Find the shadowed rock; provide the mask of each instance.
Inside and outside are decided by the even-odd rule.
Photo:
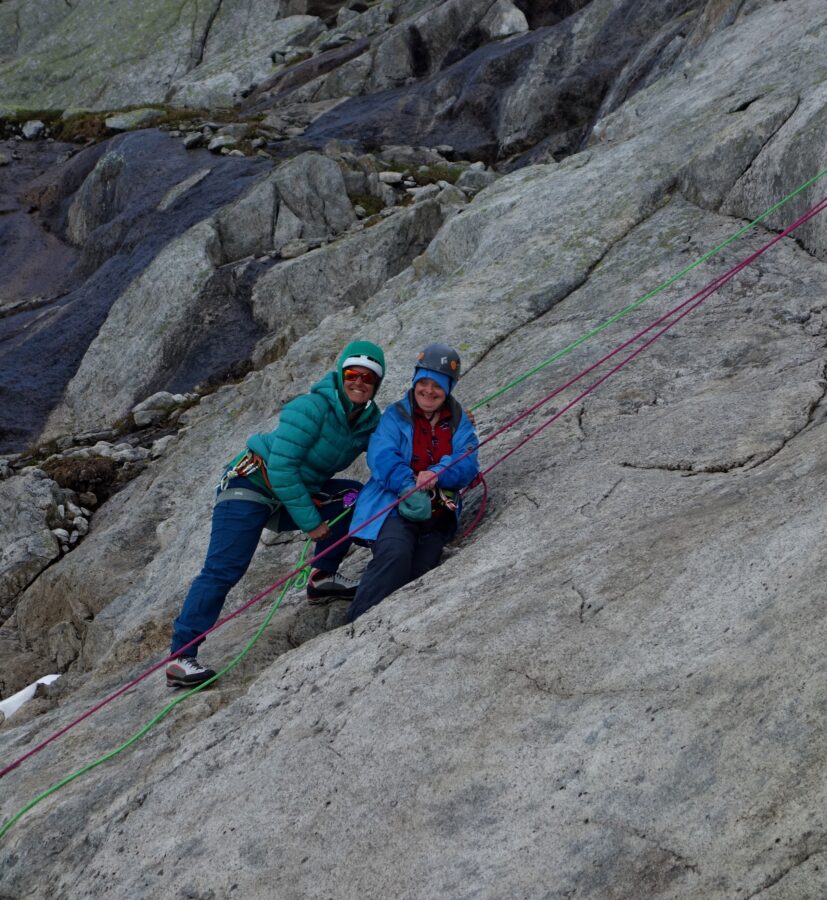
[[[622,2],[606,16],[593,4],[559,23],[501,43],[487,44],[454,63],[446,57],[444,69],[422,82],[395,90],[355,97],[340,104],[311,125],[299,141],[304,146],[320,146],[334,137],[371,150],[395,142],[451,145],[456,155],[492,162],[522,154],[541,143],[544,157],[559,159],[579,149],[587,135],[611,85],[637,51],[663,29],[673,32],[688,29],[692,14],[701,4],[695,0],[674,0],[670,3]],[[650,48],[655,56],[663,47],[655,41]],[[682,15],[687,16],[685,25],[679,23]]]
[[[258,159],[217,159],[205,151],[186,152],[176,140],[154,130],[120,136],[75,156],[68,164],[68,174],[59,170],[28,189],[28,196],[43,203],[41,252],[32,262],[34,271],[55,273],[51,287],[59,293],[34,309],[9,312],[0,322],[0,449],[20,448],[26,439],[37,436],[121,292],[148,267],[166,243],[235,198],[268,164]],[[208,359],[196,350],[190,365],[186,354],[176,360],[190,386],[245,356],[258,335],[245,313],[227,312],[223,295],[220,304],[225,332],[218,354]],[[157,209],[168,190],[195,172],[206,168],[210,173],[170,207]],[[79,260],[71,245],[72,237],[84,243]],[[51,267],[62,255],[77,266]]]

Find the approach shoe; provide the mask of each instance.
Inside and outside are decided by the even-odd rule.
[[[340,599],[350,600],[355,596],[359,581],[352,580],[339,573],[327,573],[317,569],[313,571],[308,581],[307,590],[308,603],[312,605],[318,605],[327,603],[333,600]]]
[[[171,661],[166,669],[167,687],[193,687],[201,684],[213,677],[216,673],[212,669],[202,666],[194,656],[184,656]]]

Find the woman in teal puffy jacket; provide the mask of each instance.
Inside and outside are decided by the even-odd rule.
[[[470,484],[479,472],[476,449],[479,442],[470,418],[451,394],[459,376],[460,360],[456,350],[444,344],[429,344],[419,355],[409,392],[385,411],[370,441],[367,457],[372,477],[360,493],[351,525],[363,540],[371,541],[373,555],[346,615],[350,623],[400,587],[438,565],[445,544],[454,536],[461,509],[460,490]],[[397,507],[388,509],[399,496],[405,497]]]
[[[359,482],[332,477],[347,467],[367,448],[369,438],[381,418],[374,399],[386,367],[381,347],[366,341],[349,343],[340,357],[336,371],[327,373],[309,392],[296,398],[283,407],[277,428],[271,433],[250,436],[246,449],[231,462],[222,478],[213,512],[211,538],[203,569],[193,582],[173,628],[171,655],[177,656],[166,669],[167,684],[186,687],[203,683],[216,673],[197,662],[198,643],[187,646],[216,623],[228,593],[247,570],[265,525],[279,531],[302,530],[316,541],[315,554],[320,554],[346,534],[350,525],[347,516],[329,528],[325,521],[341,514],[348,496],[362,487]],[[358,584],[336,573],[350,543],[344,542],[319,561],[308,582],[308,599],[311,603],[353,597]]]

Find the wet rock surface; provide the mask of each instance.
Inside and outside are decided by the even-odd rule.
[[[27,438],[36,438],[119,295],[148,267],[166,243],[234,198],[267,166],[263,160],[214,160],[206,151],[188,152],[166,135],[152,130],[122,136],[77,154],[67,164],[69,171],[60,168],[41,177],[41,183],[27,188],[25,197],[41,212],[30,223],[36,255],[28,260],[34,273],[53,272],[49,285],[40,283],[46,276],[38,274],[37,288],[52,288],[43,303],[10,309],[0,321],[3,337],[0,343],[1,450],[19,449]],[[195,347],[192,358],[178,358],[178,366],[188,369],[187,388],[243,357],[256,338],[242,317],[229,311],[222,316],[227,323],[223,352],[207,360]],[[172,206],[160,211],[156,208],[169,189],[205,166],[211,172]],[[233,318],[242,322],[238,335],[233,335]],[[75,240],[83,247],[79,255],[72,245]],[[43,369],[43,359],[51,360],[47,371]],[[34,274],[25,283],[29,290]],[[0,170],[1,177],[12,167]]]
[[[313,90],[313,96],[352,96],[310,125],[301,140],[301,146],[316,146],[334,137],[369,150],[393,142],[453,145],[457,156],[493,162],[518,157],[538,145],[533,157],[521,162],[536,161],[541,149],[546,160],[559,159],[581,148],[608,90],[630,60],[637,57],[637,83],[626,82],[624,98],[645,83],[642,56],[651,68],[662,49],[655,39],[662,29],[687,33],[701,4],[687,0],[673,3],[618,3],[610,12],[596,3],[556,24],[504,42],[482,42],[482,46],[469,45],[458,52],[454,43],[446,43],[443,53],[426,46],[422,72],[412,63],[412,70],[393,75],[397,84],[412,81],[414,76],[430,76],[402,88],[371,76],[387,69],[381,49],[367,65],[367,81],[339,87],[329,82],[346,77],[338,72]],[[434,30],[433,40],[445,40],[457,30],[428,16]],[[390,33],[386,43],[390,61],[399,57]],[[414,25],[399,39],[412,47]],[[456,14],[463,17],[468,11],[458,2]],[[260,99],[251,108],[259,111],[267,105]]]

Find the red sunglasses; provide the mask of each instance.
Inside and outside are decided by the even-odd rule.
[[[379,379],[375,373],[369,370],[363,370],[348,368],[343,371],[344,381],[351,382],[361,381],[368,386],[373,386],[377,384]]]

